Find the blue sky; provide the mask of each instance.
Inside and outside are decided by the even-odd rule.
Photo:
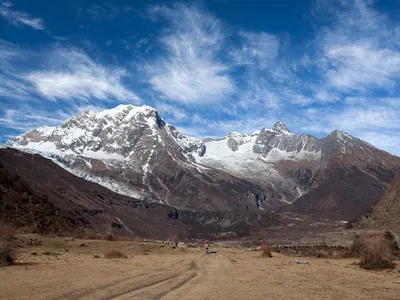
[[[335,129],[343,130],[393,154],[400,154],[400,1],[342,0],[333,1],[309,0],[242,1],[215,0],[191,2],[153,1],[31,1],[0,1],[0,142],[33,128],[45,125],[56,125],[69,116],[86,109],[100,110],[124,103],[137,105],[146,104],[157,108],[164,119],[177,127],[185,134],[201,137],[223,136],[232,130],[247,133],[266,127],[271,127],[278,120],[283,121],[294,133],[309,133],[321,138]]]

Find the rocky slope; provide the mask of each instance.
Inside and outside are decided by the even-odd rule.
[[[42,154],[50,158],[69,171],[84,178],[101,184],[119,193],[193,210],[287,211],[343,220],[355,218],[367,209],[383,192],[387,185],[400,170],[400,159],[344,132],[336,131],[321,139],[308,135],[293,134],[283,123],[277,122],[272,129],[263,129],[248,135],[234,132],[219,140],[207,139],[203,141],[185,136],[174,127],[165,123],[154,108],[144,106],[121,105],[113,109],[97,113],[86,111],[67,120],[59,126],[38,128],[8,142],[7,146]]]
[[[228,232],[232,230],[246,232],[251,229],[264,228],[280,224],[281,220],[279,216],[266,213],[260,214],[256,212],[195,212],[178,210],[172,207],[161,204],[142,201],[115,193],[98,184],[87,181],[68,172],[50,160],[38,155],[26,153],[13,149],[0,149],[0,223],[11,224],[18,227],[31,227],[39,232],[70,233],[78,230],[89,229],[102,233],[112,230],[119,235],[124,235],[159,238],[167,238],[172,234],[178,233],[184,236],[193,237],[199,234]]]
[[[362,229],[372,229],[395,230],[396,232],[400,232],[400,176],[397,176],[390,184],[380,199],[375,202],[371,207],[360,219],[353,223],[357,228]]]

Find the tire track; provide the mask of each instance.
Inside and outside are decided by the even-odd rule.
[[[189,265],[189,269],[188,267],[165,274],[159,277],[155,280],[150,279],[145,281],[144,280],[139,283],[134,287],[129,289],[113,295],[109,297],[105,298],[105,300],[109,300],[136,299],[159,299],[181,287],[186,284],[190,281],[197,276],[198,271],[197,262],[204,258],[204,253],[200,258],[193,260]],[[157,293],[161,288],[162,292]],[[172,284],[172,288],[170,287]]]
[[[184,286],[184,285],[188,283],[196,277],[198,276],[198,269],[197,264],[193,264],[195,265],[191,268],[195,271],[190,276],[177,284],[168,290],[157,295],[158,296],[153,297],[153,300],[160,300],[165,296]]]
[[[181,259],[180,261],[174,263],[163,268],[157,269],[150,272],[143,272],[138,274],[134,276],[128,276],[122,279],[90,288],[91,289],[81,289],[77,290],[57,296],[50,300],[67,299],[72,299],[76,300],[81,299],[86,299],[94,293],[104,291],[112,287],[117,285],[124,284],[133,280],[136,280],[145,276],[150,275],[155,275],[162,274],[170,268],[174,266],[175,264],[179,264],[186,261]]]

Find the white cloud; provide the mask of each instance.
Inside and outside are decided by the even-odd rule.
[[[164,115],[168,115],[172,116],[172,120],[175,121],[181,121],[187,118],[188,115],[187,114],[184,110],[175,106],[170,105],[165,103],[157,103],[156,105],[156,109],[158,110],[160,114]]]
[[[25,79],[29,81],[35,86],[37,91],[49,99],[69,99],[73,98],[88,101],[93,98],[109,101],[116,101],[114,100],[125,101],[138,102],[139,98],[122,84],[122,79],[127,75],[125,69],[115,68],[107,68],[100,64],[96,63],[85,53],[76,49],[58,49],[51,54],[46,63],[45,69],[32,72],[26,75]]]
[[[372,8],[373,2],[364,0],[344,1],[340,10],[336,10],[334,25],[321,31],[317,43],[320,47],[323,56],[315,61],[325,75],[328,86],[345,92],[355,90],[364,93],[373,88],[393,89],[398,83],[400,76],[400,53],[398,47],[398,38],[399,24],[394,24],[384,15],[379,13]]]
[[[357,137],[368,142],[378,148],[386,151],[390,153],[395,155],[400,156],[400,133],[398,132],[394,132],[390,134],[388,134],[376,132],[366,131],[368,132],[359,132]]]
[[[112,20],[116,18],[122,14],[123,13],[127,13],[133,11],[133,7],[127,5],[123,6],[121,4],[121,6],[113,4],[109,4],[99,5],[94,4],[89,7],[86,11],[88,18],[92,21]]]
[[[235,89],[234,83],[227,74],[229,67],[218,60],[217,55],[224,40],[224,34],[219,20],[210,14],[204,13],[197,8],[179,4],[171,8],[160,6],[153,7],[150,12],[152,16],[163,16],[171,23],[171,27],[167,34],[162,37],[161,41],[168,51],[168,56],[153,64],[151,70],[151,77],[150,81],[154,88],[172,100],[188,103],[194,103],[198,102],[207,103],[220,101],[232,94]]]
[[[263,69],[270,65],[273,61],[274,62],[278,54],[279,48],[279,41],[277,37],[273,35],[263,32],[250,32],[242,31],[238,34],[243,40],[244,42],[241,49],[236,49],[232,51],[233,58],[237,64],[244,65],[250,65],[256,68]]]
[[[332,67],[329,71],[327,75],[328,82],[334,87],[341,89],[351,89],[355,90],[360,89],[362,90],[374,87],[391,88],[396,85],[396,81],[400,76],[400,52],[384,48],[374,44],[361,42],[362,43],[353,43],[346,45],[330,46],[325,55]]]
[[[265,128],[271,128],[273,125],[279,118],[275,111],[271,110],[263,112],[262,116],[255,116],[251,114],[242,115],[240,118],[218,120],[205,118],[201,115],[196,113],[191,117],[191,120],[194,124],[182,126],[177,126],[180,131],[188,135],[203,138],[209,137],[216,138],[220,138],[227,135],[230,132],[237,132],[249,134],[257,130]]]
[[[26,13],[12,9],[12,5],[13,6],[11,2],[5,1],[0,4],[0,16],[4,18],[11,24],[15,26],[27,26],[32,28],[35,30],[44,30],[45,28],[44,24],[42,19],[33,17],[30,15]]]
[[[278,109],[280,105],[280,100],[279,96],[275,93],[266,88],[266,83],[262,80],[257,80],[255,79],[250,82],[248,87],[239,95],[239,100],[236,105],[246,110],[251,110],[255,107],[265,108],[272,109]]]
[[[400,98],[380,98],[376,99],[356,97],[347,97],[344,102],[343,105],[337,108],[328,106],[324,107],[307,109],[299,113],[299,117],[294,120],[298,123],[296,127],[300,129],[302,133],[310,133],[326,135],[336,129],[344,131],[354,136],[362,139],[381,149],[385,150],[393,154],[400,155],[399,139],[400,135],[400,109]]]
[[[47,111],[37,110],[33,108],[28,106],[18,107],[18,109],[9,109],[5,110],[0,118],[0,125],[10,129],[21,131],[27,131],[44,125],[51,126],[59,125],[59,124],[70,116],[69,114],[60,110],[51,111]]]
[[[0,96],[17,99],[24,99],[29,96],[30,88],[19,75],[19,71],[14,65],[16,61],[19,61],[29,55],[29,52],[20,50],[12,44],[2,40],[0,40]]]

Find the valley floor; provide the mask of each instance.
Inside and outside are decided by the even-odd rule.
[[[62,239],[43,238],[43,244],[39,246],[27,246],[20,249],[18,264],[0,268],[0,299],[7,299],[235,299],[397,299],[400,292],[400,269],[398,265],[395,270],[378,272],[362,270],[351,264],[354,260],[342,259],[325,259],[307,258],[309,265],[297,265],[294,258],[274,253],[272,258],[262,257],[260,252],[246,252],[242,249],[234,249],[216,248],[217,253],[205,255],[204,249],[192,248],[174,249],[169,245],[133,242],[81,241],[66,241]],[[103,253],[115,249],[128,255],[128,259],[103,259]],[[102,258],[94,258],[94,254],[99,254]],[[80,243],[85,243],[85,247],[80,247]],[[45,255],[48,250],[53,253]],[[35,251],[38,255],[32,256]]]

